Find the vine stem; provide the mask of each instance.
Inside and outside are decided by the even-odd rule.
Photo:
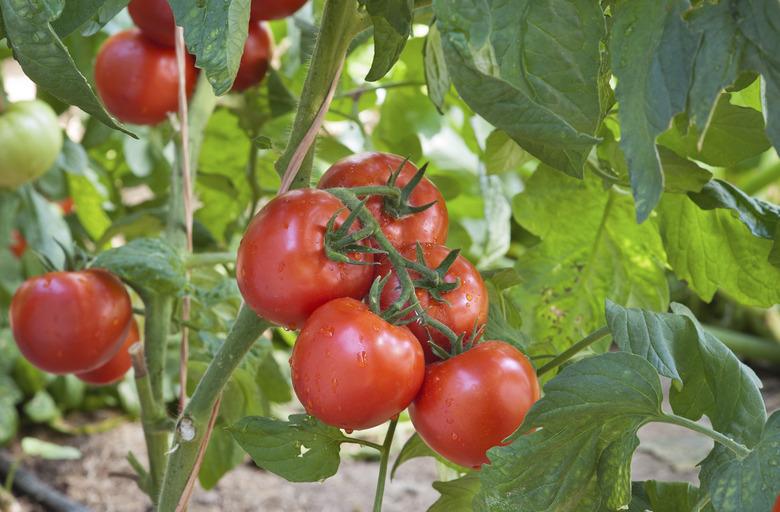
[[[710,438],[729,449],[740,458],[746,458],[752,451],[742,444],[730,438],[723,434],[682,416],[671,414],[663,414],[657,421],[683,427],[702,434]]]
[[[390,451],[396,427],[398,422],[398,418],[394,418],[389,424],[387,433],[383,444],[381,448],[381,457],[380,466],[373,509],[374,512],[381,512],[387,473]]]
[[[546,373],[556,368],[584,349],[610,334],[610,330],[607,326],[603,326],[585,337],[544,365],[537,371],[537,376],[541,376]]]
[[[186,267],[190,268],[204,266],[209,266],[234,263],[236,258],[236,254],[231,252],[219,252],[215,253],[200,253],[187,255],[184,263]]]

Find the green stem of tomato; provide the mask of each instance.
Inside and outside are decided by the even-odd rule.
[[[325,4],[318,37],[313,52],[311,62],[303,87],[299,104],[288,143],[284,153],[276,163],[277,172],[283,176],[294,153],[304,139],[327,95],[331,85],[345,57],[350,44],[359,29],[358,22],[360,18],[355,0],[328,0]],[[311,168],[314,152],[310,148],[290,188],[301,188],[310,186]]]
[[[677,425],[702,434],[710,438],[729,449],[740,458],[744,458],[751,453],[751,450],[742,444],[730,438],[723,434],[689,419],[684,417],[672,414],[664,414],[656,421]]]
[[[389,422],[388,430],[383,444],[381,448],[381,455],[380,466],[373,509],[374,512],[381,512],[384,492],[390,452],[394,434],[398,421],[397,417]]]
[[[206,437],[207,427],[212,411],[230,377],[243,358],[264,330],[271,327],[270,323],[256,315],[251,309],[244,305],[221,347],[209,365],[177,423],[169,460],[161,488],[158,508],[158,512],[171,512],[175,510],[189,480],[193,473],[201,446],[209,441]]]
[[[556,368],[584,349],[601,339],[610,334],[610,330],[606,325],[588,335],[557,356],[552,360],[544,365],[537,371],[537,375],[540,376]]]

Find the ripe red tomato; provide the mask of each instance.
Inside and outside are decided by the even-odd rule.
[[[11,234],[11,244],[9,248],[12,254],[18,259],[20,259],[24,253],[27,247],[27,242],[18,230],[13,230]]]
[[[153,125],[164,120],[168,112],[175,112],[178,108],[178,73],[174,49],[158,45],[143,36],[139,30],[134,29],[118,33],[106,40],[99,50],[95,65],[95,80],[98,92],[107,109],[121,121],[136,124]],[[192,56],[186,54],[186,80],[188,97],[192,92],[197,74]]]
[[[483,279],[475,267],[464,257],[459,255],[445,275],[444,282],[455,282],[459,278],[461,282],[459,287],[441,295],[448,302],[440,302],[431,297],[425,289],[416,289],[417,298],[431,317],[445,324],[457,334],[471,334],[475,329],[480,328],[486,323],[488,312],[488,295]],[[447,337],[434,328],[428,328],[417,322],[409,323],[410,330],[417,336],[424,348],[427,363],[437,360],[429,345],[430,339],[449,352],[450,343]],[[445,245],[422,244],[424,258],[428,268],[436,268],[446,257],[450,251]],[[392,275],[382,291],[380,302],[381,306],[384,310],[399,298],[400,290],[397,277]],[[409,259],[416,260],[416,245],[409,245],[401,249],[401,254]],[[383,277],[392,272],[392,267],[385,258],[379,268],[378,273]],[[412,279],[420,278],[416,272],[409,272]]]
[[[306,322],[297,340],[290,360],[293,386],[298,397],[308,413],[328,424],[349,430],[365,429],[379,425],[404,410],[414,398],[421,386],[424,374],[424,359],[420,345],[408,329],[392,325],[370,311],[366,305],[352,298],[340,298],[329,302],[316,310]]]
[[[251,22],[249,28],[248,35],[232,90],[237,91],[242,91],[252,86],[261,82],[267,73],[270,55],[271,41],[267,30],[261,22]]]
[[[108,362],[118,351],[130,328],[132,313],[130,299],[121,281],[107,271],[95,269],[74,272],[54,272],[28,279],[17,289],[10,306],[10,321],[15,340],[21,352],[32,364],[45,371],[59,374],[89,371]]]
[[[175,19],[171,8],[167,0],[131,0],[128,6],[128,11],[134,23],[142,32],[147,37],[158,44],[171,47],[175,47]]]
[[[108,385],[117,382],[123,378],[132,365],[132,360],[128,351],[130,347],[140,340],[138,324],[133,320],[129,331],[120,349],[108,362],[97,368],[87,372],[77,373],[76,376],[81,380],[94,385]]]
[[[773,508],[773,511],[771,512],[780,512],[780,495],[778,495],[777,499]]]
[[[332,261],[325,255],[324,242],[327,223],[336,212],[342,210],[337,219],[337,227],[349,216],[342,202],[327,192],[314,189],[303,189],[288,192],[273,199],[257,214],[248,227],[238,250],[236,268],[238,286],[246,302],[256,313],[272,322],[291,328],[300,327],[316,308],[335,298],[344,297],[362,298],[369,291],[374,275],[373,265],[357,265]],[[367,263],[373,263],[373,255],[362,253],[351,255],[354,259]]]
[[[305,4],[307,0],[252,0],[251,4],[250,21],[269,20],[284,18],[293,14],[301,8]]]
[[[435,185],[426,177],[416,186],[409,199],[411,206],[421,206],[434,202],[436,203],[422,212],[395,218],[383,209],[383,197],[372,197],[367,203],[367,207],[378,221],[384,234],[395,247],[401,247],[413,243],[445,243],[448,230],[448,214],[446,204],[443,197]],[[384,153],[365,153],[345,158],[331,166],[319,181],[318,188],[374,186],[386,184],[391,173],[397,169],[405,159],[396,155]],[[417,172],[417,168],[407,161],[396,182],[398,186],[405,186]]]
[[[520,426],[528,410],[540,398],[540,391],[534,368],[525,356],[509,344],[499,341],[485,341],[458,356],[427,366],[424,383],[409,410],[413,425],[424,441],[434,450],[449,460],[463,466],[476,468],[489,462],[485,452],[490,448],[499,445]]]

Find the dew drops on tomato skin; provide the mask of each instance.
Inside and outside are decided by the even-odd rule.
[[[367,352],[365,351],[361,351],[357,354],[357,358],[358,366],[362,368],[368,367],[367,366],[368,362],[367,361]]]
[[[452,431],[451,436],[452,441],[457,441],[459,440],[459,436],[454,432],[453,433]]]

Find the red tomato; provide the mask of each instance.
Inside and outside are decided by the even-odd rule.
[[[340,200],[326,192],[314,189],[303,189],[288,192],[272,200],[254,218],[247,229],[238,251],[236,269],[238,286],[247,303],[256,313],[272,322],[291,328],[299,328],[315,309],[333,299],[341,297],[361,298],[368,293],[375,271],[372,265],[357,265],[332,261],[325,255],[324,242],[327,222],[341,209],[336,225],[340,226],[348,214]],[[362,253],[351,255],[354,259],[367,263],[373,263],[373,255]]]
[[[293,14],[301,8],[305,4],[307,0],[252,0],[251,4],[250,21],[269,20],[284,18]]]
[[[58,202],[58,206],[59,205],[64,215],[70,215],[74,210],[74,201],[72,197],[68,197]]]
[[[410,417],[415,428],[424,441],[434,450],[449,460],[463,466],[476,468],[489,462],[485,451],[495,446],[502,445],[504,440],[520,426],[527,412],[540,396],[540,391],[534,368],[525,356],[509,344],[499,341],[486,341],[459,355],[427,367],[424,381],[419,393],[409,408]]]
[[[421,386],[424,374],[424,359],[420,345],[408,329],[390,324],[370,311],[366,305],[352,298],[340,298],[329,302],[316,310],[306,322],[297,340],[290,360],[293,386],[298,397],[308,413],[328,424],[349,430],[365,429],[379,425],[404,410],[414,398]]]
[[[89,371],[106,363],[118,352],[129,331],[132,318],[131,301],[121,281],[106,271],[95,269],[75,272],[54,272],[28,279],[17,289],[10,306],[10,321],[15,340],[21,352],[32,364],[45,371],[60,374]]]
[[[235,91],[242,91],[261,82],[267,73],[270,55],[271,40],[268,32],[262,23],[258,22],[254,22],[250,24],[247,38],[237,74],[232,89]]]
[[[780,512],[780,495],[778,495],[777,499],[773,508],[773,511],[771,512]]]
[[[95,65],[95,81],[98,92],[107,109],[121,121],[129,123],[150,125],[159,123],[165,119],[168,112],[175,112],[178,108],[178,73],[174,49],[158,45],[143,36],[140,31],[134,29],[118,33],[106,40],[99,50]],[[192,56],[186,55],[186,79],[188,97],[192,92],[197,74]]]
[[[447,302],[436,301],[425,289],[416,289],[416,296],[431,317],[445,324],[457,334],[469,335],[486,323],[488,312],[488,295],[483,279],[475,267],[465,258],[459,255],[445,275],[445,282],[455,282],[459,278],[461,282],[459,287],[441,295]],[[429,343],[430,339],[449,352],[450,343],[447,337],[432,327],[428,328],[417,322],[409,323],[410,330],[417,336],[424,348],[427,363],[437,360],[430,348]],[[435,268],[449,255],[450,249],[442,245],[422,244],[425,261],[429,268]],[[381,307],[385,309],[398,299],[401,293],[396,275],[392,275],[382,291],[380,301]],[[416,245],[409,245],[401,249],[401,254],[409,259],[416,260]],[[377,273],[383,277],[392,272],[392,266],[384,258]],[[420,278],[416,272],[410,272],[412,279]]]
[[[142,32],[147,37],[158,44],[173,48],[175,45],[175,19],[171,8],[167,0],[131,0],[128,6],[128,11],[134,23]]]
[[[411,206],[421,206],[434,202],[435,204],[421,212],[396,218],[384,211],[383,204],[384,200],[380,197],[372,197],[367,203],[367,207],[378,221],[384,234],[395,247],[401,247],[413,243],[445,243],[448,230],[448,214],[446,204],[443,197],[435,185],[426,177],[416,186],[409,199]],[[390,174],[400,166],[404,160],[401,156],[384,153],[365,153],[345,158],[331,166],[319,181],[318,188],[374,186],[387,184]],[[416,167],[407,161],[397,180],[396,184],[401,187],[407,184],[417,171]]]
[[[87,372],[77,373],[76,376],[83,381],[95,385],[106,385],[115,383],[122,379],[132,365],[131,357],[128,351],[130,347],[140,340],[138,324],[133,320],[129,331],[120,349],[108,362],[97,368]]]
[[[18,259],[20,259],[24,253],[27,247],[27,242],[18,230],[13,230],[11,234],[11,244],[9,248],[13,255]]]

